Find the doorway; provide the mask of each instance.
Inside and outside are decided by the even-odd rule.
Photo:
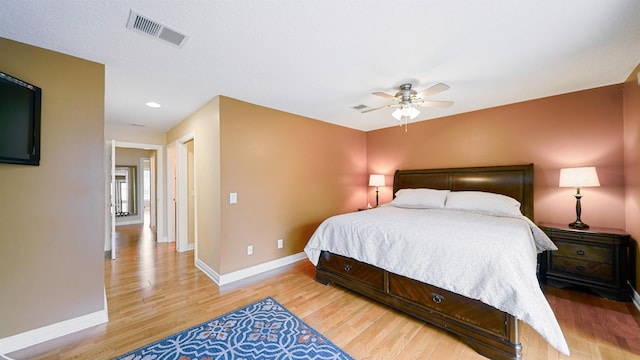
[[[195,138],[194,134],[190,134],[179,139],[167,147],[168,157],[168,176],[167,180],[170,193],[169,196],[173,201],[173,206],[170,206],[168,220],[169,238],[175,239],[176,243],[176,250],[179,252],[189,251],[197,248],[197,190],[195,172],[196,157],[195,150]]]
[[[139,216],[135,221],[133,217],[126,216],[132,221],[123,220],[114,222],[113,226],[106,226],[105,243],[105,251],[112,251],[112,259],[116,259],[117,251],[113,245],[112,237],[115,232],[115,225],[122,225],[128,223],[139,223],[143,222],[145,211],[144,191],[138,190],[134,196],[128,189],[134,185],[138,189],[144,189],[144,170],[147,166],[146,161],[148,161],[149,175],[149,219],[148,221],[150,226],[152,225],[156,233],[156,242],[167,242],[165,211],[163,189],[164,189],[162,181],[154,181],[151,179],[162,179],[163,169],[163,145],[122,142],[116,140],[108,142],[114,145],[114,155],[107,165],[116,164],[121,161],[115,153],[115,149],[119,148],[136,149],[142,149],[148,151],[144,161],[139,159],[134,162],[135,167],[141,169],[135,172],[140,175],[136,177],[136,181],[130,185],[122,187],[122,182],[119,189],[126,188],[128,192],[127,201],[127,209],[135,209],[131,201],[136,198]],[[107,216],[110,217],[112,209],[116,210],[115,191],[110,191],[111,195],[110,204],[107,208]],[[112,171],[107,169],[107,184],[111,184],[112,180],[111,176]],[[115,185],[111,188],[115,190]]]

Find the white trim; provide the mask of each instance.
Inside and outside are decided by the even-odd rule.
[[[166,242],[176,242],[176,225],[175,218],[176,218],[175,199],[176,195],[174,191],[176,187],[175,185],[176,167],[176,143],[174,142],[167,145],[167,160],[166,169],[167,167],[166,175],[167,191],[166,195],[167,201],[167,233]]]
[[[156,242],[167,242],[167,230],[165,214],[165,198],[167,197],[161,194],[165,194],[164,185],[163,181],[158,181],[156,187],[156,191],[158,195],[157,199],[156,216]],[[115,140],[115,147],[136,148],[156,151],[157,165],[156,170],[158,178],[162,178],[164,174],[164,145],[140,143],[126,142]]]
[[[306,254],[303,252],[274,260],[236,271],[228,274],[220,275],[200,260],[196,258],[195,266],[202,271],[219,286],[227,285],[231,283],[279,268],[302,260],[306,258]]]
[[[176,213],[176,251],[181,252],[185,251],[188,240],[188,198],[187,175],[187,149],[185,143],[191,139],[189,138],[181,138],[176,143]]]
[[[195,250],[195,243],[190,243],[192,244],[187,244],[184,250],[185,251],[191,251]]]
[[[194,242],[191,244],[187,244],[187,249],[196,252],[198,241],[198,195],[197,191],[198,187],[196,172],[197,168],[196,139],[194,133],[193,138],[193,173],[191,174],[193,177],[193,192],[194,190],[193,199],[193,215],[194,221],[193,238]],[[194,259],[197,255],[195,253]]]
[[[193,141],[194,147],[194,177],[196,172],[195,165],[195,149],[196,141],[195,132],[191,132],[183,136],[175,141],[175,157],[176,199],[176,213],[175,217],[176,221],[175,228],[176,240],[176,251],[181,252],[189,250],[188,239],[189,235],[188,230],[188,206],[189,198],[187,180],[188,175],[187,154],[186,142]],[[197,210],[193,213],[194,219],[194,241],[197,245]],[[198,209],[195,201],[197,197],[196,190],[196,184],[194,179],[194,209]]]
[[[629,285],[631,289],[631,293],[632,301],[636,308],[640,311],[640,295],[633,287],[629,282]]]
[[[199,269],[212,280],[215,284],[219,285],[220,275],[206,264],[199,259],[195,259],[195,267]]]
[[[135,217],[135,215],[132,219],[128,219],[120,221],[116,221],[116,226],[126,225],[143,224],[143,219],[138,217]]]
[[[89,314],[32,330],[23,333],[0,339],[0,354],[6,354],[66,335],[98,325],[108,322],[108,312],[106,306],[106,292],[105,294],[105,309]]]

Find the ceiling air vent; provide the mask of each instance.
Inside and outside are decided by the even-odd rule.
[[[181,48],[188,38],[188,36],[168,27],[167,26],[149,18],[141,15],[133,11],[130,11],[129,19],[128,19],[126,28],[146,35],[152,37],[176,47]]]
[[[352,109],[354,109],[358,111],[362,111],[368,108],[368,106],[363,104],[361,104],[359,105],[353,106]]]

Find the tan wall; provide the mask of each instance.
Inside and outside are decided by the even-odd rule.
[[[87,61],[0,38],[0,70],[34,84],[42,88],[42,146],[40,167],[0,164],[0,286],[0,338],[6,337],[103,310],[104,306],[104,218],[105,201],[104,152],[104,66]]]
[[[120,142],[127,142],[143,144],[162,145],[166,145],[166,133],[157,132],[144,128],[127,125],[123,125],[105,124],[105,140],[110,140],[114,139]]]
[[[221,274],[227,273],[275,259],[301,252],[312,233],[320,222],[330,215],[352,211],[365,205],[366,163],[366,136],[363,132],[223,97],[220,102],[221,120],[221,195],[222,199],[221,258]],[[228,199],[231,192],[238,193],[238,204],[229,204]],[[249,257],[246,252],[246,246],[251,244],[254,248],[254,254]],[[284,239],[284,249],[277,249],[277,239]],[[197,164],[201,155],[196,151]]]
[[[197,255],[199,260],[218,273],[220,268],[220,141],[219,98],[216,97],[173,128],[167,134],[167,144],[171,144],[184,137],[194,134],[194,150],[197,226]]]
[[[133,148],[128,148],[116,147],[116,165],[136,166],[138,174],[140,175],[143,169],[140,169],[140,158],[150,158],[153,153],[155,153],[155,150],[149,150]]]
[[[353,211],[365,205],[366,133],[218,96],[169,132],[167,138],[168,144],[191,133],[195,134],[194,147],[197,215],[197,257],[221,275],[301,252],[312,232],[323,219],[331,215],[347,211]],[[230,192],[238,192],[238,204],[229,204]],[[254,245],[254,254],[249,256],[245,253],[248,244]],[[279,238],[284,239],[284,248],[279,250],[276,245]]]
[[[389,184],[395,169],[501,165],[534,163],[535,221],[566,223],[575,221],[575,190],[570,188],[558,188],[559,169],[565,167],[596,166],[602,187],[582,189],[582,220],[590,225],[625,229],[623,133],[622,112],[622,86],[615,85],[468,113],[439,119],[409,124],[407,133],[397,127],[367,132],[369,171],[386,173]],[[391,201],[392,186],[380,190],[381,201]]]
[[[625,164],[626,194],[625,204],[626,206],[626,229],[632,236],[636,240],[640,239],[640,132],[640,87],[638,84],[637,74],[640,70],[640,64],[631,74],[631,75],[624,85],[624,130]],[[636,277],[634,287],[636,291],[640,290],[640,253],[636,244]]]

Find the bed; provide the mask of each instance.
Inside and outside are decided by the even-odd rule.
[[[308,257],[316,266],[316,281],[325,284],[337,284],[457,335],[479,353],[493,359],[521,359],[522,353],[519,332],[520,321],[527,322],[558,350],[568,356],[569,350],[559,325],[537,282],[536,271],[536,254],[556,247],[533,222],[533,164],[524,165],[416,170],[397,170],[394,175],[393,192],[405,198],[407,193],[429,192],[429,196],[446,196],[443,202],[453,207],[458,195],[485,195],[489,193],[516,203],[517,215],[505,215],[456,209],[409,207],[400,206],[400,198],[393,198],[397,206],[387,204],[375,209],[334,216],[324,221],[315,232],[305,248]],[[449,220],[452,215],[463,217],[464,226],[459,226]],[[479,244],[475,237],[491,238],[484,243]],[[441,236],[434,226],[446,228]],[[471,250],[474,246],[481,246],[483,251]]]

